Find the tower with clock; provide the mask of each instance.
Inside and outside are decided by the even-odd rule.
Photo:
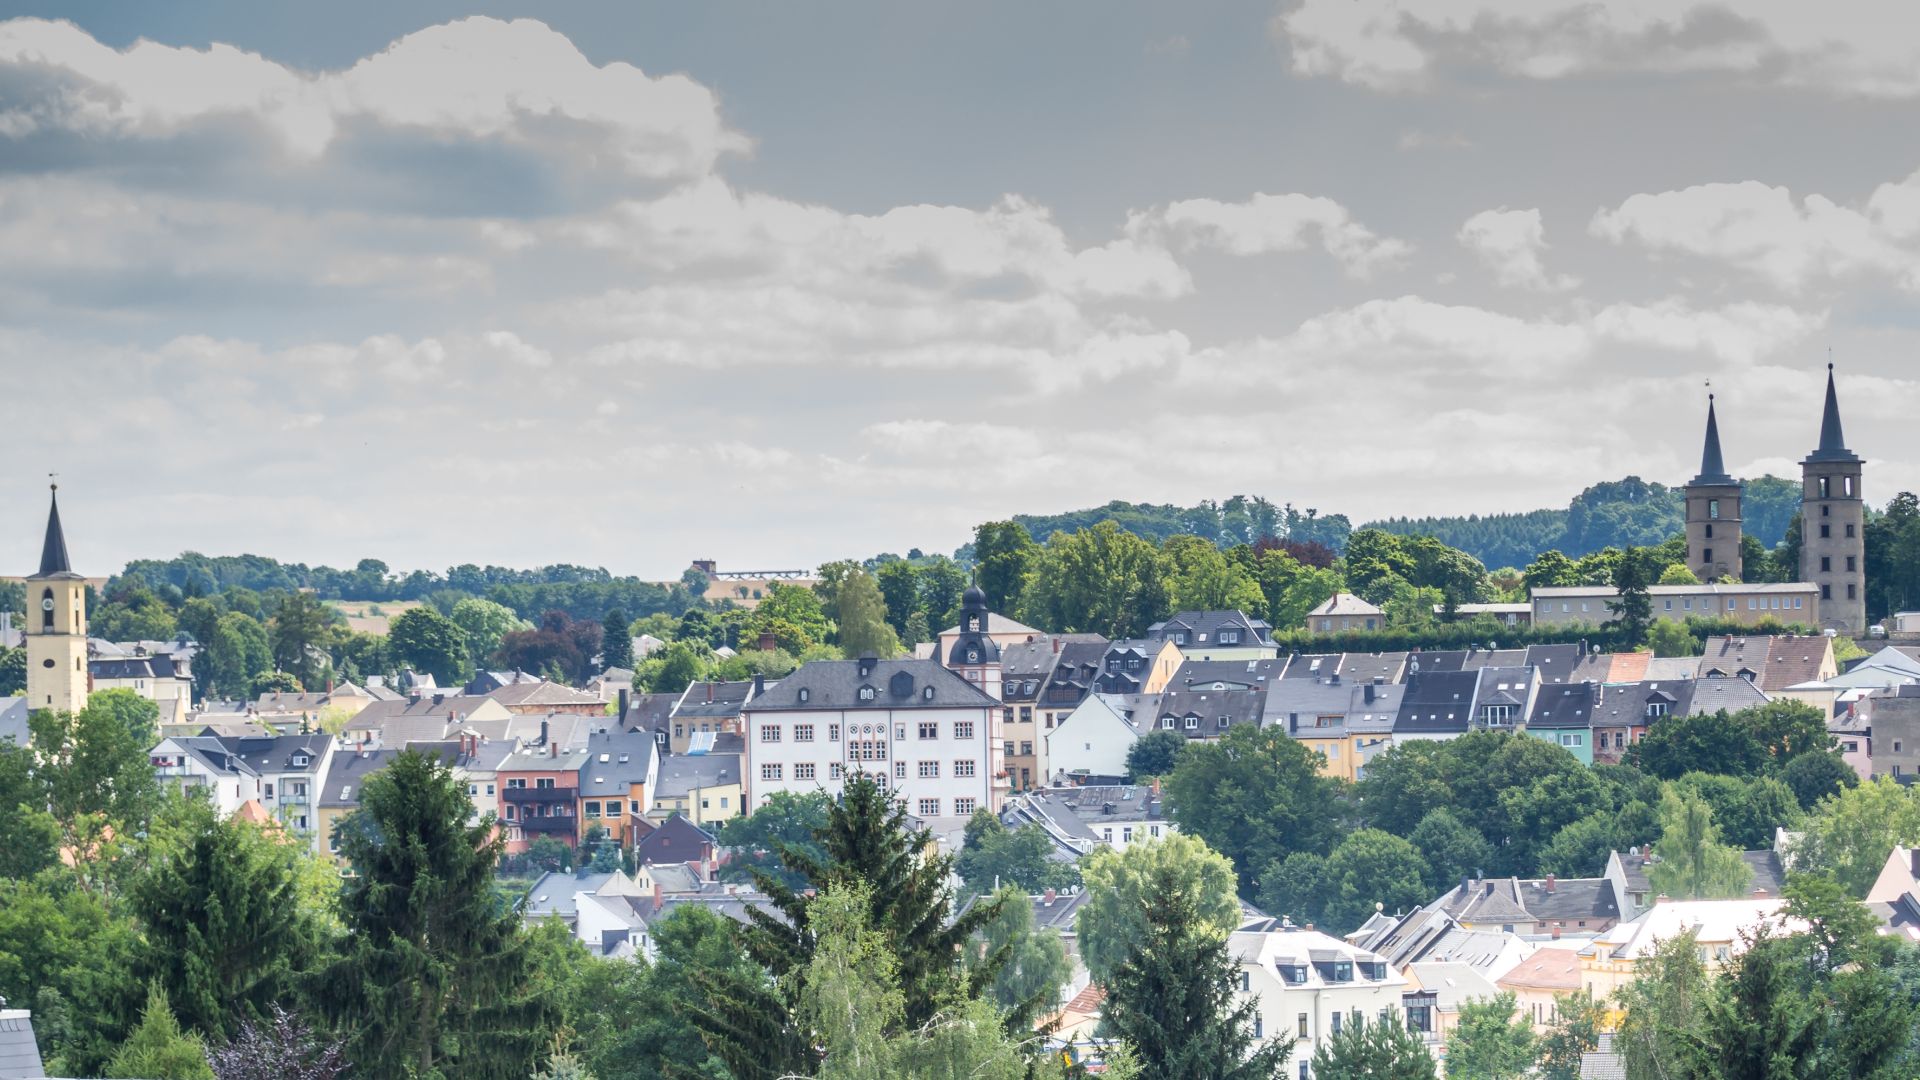
[[[27,659],[26,696],[29,710],[79,711],[87,702],[89,684],[85,579],[71,568],[58,508],[56,483],[38,572],[26,579],[28,614],[24,630]]]

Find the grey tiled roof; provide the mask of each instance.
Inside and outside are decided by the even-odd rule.
[[[580,768],[579,790],[582,797],[627,796],[631,784],[644,782],[648,777],[656,751],[655,741],[648,732],[609,731],[590,735],[586,747],[586,757]]]
[[[1596,684],[1582,682],[1549,685],[1541,687],[1528,722],[1528,727],[1549,730],[1586,729],[1591,727],[1595,703],[1601,690]]]
[[[26,1010],[0,1009],[0,1078],[42,1078],[46,1076],[38,1050],[31,1022],[30,1013]]]
[[[991,708],[1000,703],[952,671],[932,660],[875,660],[863,675],[864,661],[811,661],[801,666],[746,706],[748,712],[835,709]],[[857,691],[865,685],[876,691],[871,701],[860,701]],[[924,692],[931,687],[931,697]]]
[[[1422,672],[1408,675],[1394,730],[1398,732],[1431,733],[1465,732],[1468,728],[1480,675],[1478,671]]]
[[[661,763],[652,797],[656,799],[687,797],[696,789],[741,783],[741,755],[708,753],[696,755],[679,754],[666,756]]]
[[[0,698],[0,745],[11,740],[16,746],[25,746],[28,741],[29,731],[27,724],[28,710],[25,697]]]
[[[400,751],[391,749],[352,753],[335,753],[324,781],[318,805],[323,808],[353,808],[358,807],[365,780],[390,764]]]

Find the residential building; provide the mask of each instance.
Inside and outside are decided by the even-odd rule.
[[[573,846],[580,837],[579,789],[582,766],[586,764],[586,749],[562,748],[556,741],[517,750],[503,760],[495,772],[500,785],[499,818],[506,829],[506,850],[510,853],[525,852],[536,838],[551,837]]]
[[[710,875],[715,862],[716,841],[714,835],[680,815],[672,815],[658,824],[641,823],[636,831],[634,850],[637,863],[643,867],[661,864],[682,864],[696,867],[703,877]]]
[[[1711,582],[1727,578],[1738,582],[1742,576],[1741,536],[1742,532],[1741,501],[1744,486],[1725,471],[1712,393],[1708,394],[1709,406],[1700,472],[1683,489],[1687,564],[1700,581]]]
[[[1648,590],[1656,618],[1683,620],[1688,617],[1719,618],[1750,625],[1771,622],[1786,625],[1820,626],[1820,601],[1818,586],[1806,583],[1713,583],[1696,585],[1652,585]],[[1600,625],[1613,617],[1607,604],[1618,597],[1612,586],[1539,587],[1531,591],[1535,626]]]
[[[1431,903],[1429,907],[1446,913],[1456,925],[1469,930],[1496,931],[1523,936],[1595,935],[1614,927],[1622,916],[1615,888],[1606,877],[1560,878],[1550,875],[1540,879],[1504,878],[1463,879],[1460,884]]]
[[[744,811],[744,789],[742,783],[743,755],[738,751],[730,753],[710,752],[669,755],[661,760],[658,775],[651,793],[652,808],[646,816],[652,821],[662,821],[676,815],[689,819],[693,824],[703,826],[723,823]],[[730,736],[737,744],[738,736]]]
[[[1540,686],[1537,670],[1526,666],[1486,666],[1478,669],[1473,708],[1473,726],[1479,730],[1516,731],[1531,714],[1533,703]]]
[[[675,702],[671,714],[671,753],[677,755],[686,753],[692,739],[701,734],[743,734],[741,712],[746,702],[755,692],[755,683],[751,681],[713,681],[701,680],[690,684]]]
[[[1610,853],[1603,875],[1610,884],[1623,919],[1635,918],[1652,907],[1659,898],[1654,895],[1647,869],[1658,861],[1650,847],[1644,850],[1636,847],[1624,853],[1616,851]],[[1774,848],[1743,851],[1741,857],[1751,875],[1745,892],[1753,896],[1781,896],[1787,874],[1783,853],[1788,834],[1777,834]]]
[[[183,723],[192,707],[193,677],[189,666],[168,654],[149,654],[137,645],[132,652],[93,657],[87,662],[91,693],[114,689],[127,689],[154,703],[158,712],[158,724]]]
[[[746,731],[745,795],[751,808],[778,791],[839,793],[849,772],[873,773],[903,800],[908,811],[940,831],[960,828],[976,809],[997,810],[1008,790],[999,702],[962,673],[930,660],[879,660],[869,657],[854,661],[810,661],[747,703],[742,713]],[[955,648],[982,648],[986,643],[978,635],[962,634]],[[976,601],[974,614],[985,609]]]
[[[302,728],[313,732],[333,725],[336,721],[344,723],[378,699],[369,691],[350,682],[345,682],[329,689],[313,692],[271,692],[260,694],[247,711],[262,724],[296,733]]]
[[[1003,746],[1012,791],[1022,791],[1045,783],[1047,776],[1041,761],[1044,756],[1044,730],[1037,715],[1037,704],[1054,667],[1055,647],[1050,637],[1043,636],[1031,641],[1006,646],[1001,649],[1001,686]]]
[[[1559,998],[1580,992],[1582,983],[1580,956],[1576,948],[1546,947],[1540,949],[1501,976],[1496,983],[1498,991],[1515,994],[1517,1011],[1538,1032],[1543,1033],[1558,1020]]]
[[[1651,956],[1660,943],[1693,932],[1698,954],[1710,972],[1722,969],[1745,949],[1749,937],[1764,925],[1782,933],[1802,932],[1806,924],[1783,914],[1785,901],[1775,895],[1764,898],[1720,900],[1661,901],[1629,921],[1623,921],[1580,949],[1583,990],[1596,999],[1608,997],[1638,977],[1640,962]]]
[[[1123,698],[1115,695],[1092,694],[1043,736],[1047,744],[1047,756],[1054,774],[1049,780],[1053,786],[1096,779],[1121,779],[1128,775],[1126,761],[1129,751],[1143,732],[1129,716]]]
[[[1531,604],[1521,603],[1469,603],[1457,605],[1454,612],[1457,618],[1468,620],[1485,617],[1511,628],[1530,626],[1532,621],[1532,609]],[[1437,616],[1443,613],[1443,607],[1435,606],[1434,611]]]
[[[602,731],[589,736],[578,778],[580,828],[582,839],[587,831],[599,825],[616,843],[628,847],[632,842],[632,823],[644,818],[649,809],[649,793],[658,778],[659,756],[653,739],[647,732]]]
[[[1112,642],[1103,655],[1101,662],[1102,671],[1096,681],[1096,690],[1101,693],[1121,695],[1157,694],[1164,690],[1183,661],[1183,653],[1175,643],[1166,639],[1132,639]]]
[[[1734,677],[1745,678],[1770,695],[1807,682],[1823,682],[1838,676],[1839,670],[1834,657],[1832,640],[1822,635],[1763,635],[1759,636],[1713,636],[1705,641],[1697,675],[1701,679]]]
[[[249,764],[259,777],[259,802],[280,823],[304,837],[315,835],[318,822],[315,806],[322,783],[332,762],[336,745],[333,736],[321,733],[258,738],[230,738],[219,740]]]
[[[219,736],[196,736],[163,738],[150,752],[150,762],[159,781],[189,791],[204,791],[217,812],[224,816],[234,814],[243,804],[263,800],[261,772]]]
[[[1444,1058],[1444,1047],[1459,1021],[1462,1007],[1468,1004],[1493,999],[1500,991],[1496,984],[1484,971],[1470,963],[1455,961],[1422,961],[1399,968],[1409,983],[1402,995],[1401,1009],[1404,1016],[1414,1018],[1416,1024],[1425,1023],[1425,1028],[1416,1028],[1430,1053],[1438,1060]]]
[[[1177,731],[1191,739],[1212,739],[1224,736],[1230,727],[1242,725],[1258,726],[1265,711],[1265,689],[1216,689],[1208,688],[1169,690],[1161,695],[1155,725],[1158,729]]]
[[[1272,641],[1272,626],[1263,620],[1255,619],[1238,610],[1188,611],[1175,613],[1166,620],[1149,627],[1146,637],[1150,640],[1169,640],[1180,648],[1184,656],[1215,660],[1246,660],[1278,656],[1278,648]]]
[[[1879,919],[1884,931],[1911,941],[1920,940],[1920,848],[1894,846],[1880,873],[1864,898],[1866,905]]]
[[[1298,1068],[1300,1077],[1312,1077],[1307,1063],[1347,1025],[1401,1017],[1402,997],[1409,981],[1377,954],[1316,931],[1268,920],[1265,929],[1236,931],[1229,936],[1229,949],[1241,972],[1234,994],[1235,1007],[1250,999],[1255,1003],[1252,1034],[1256,1043],[1263,1044],[1276,1039],[1295,1040],[1288,1071]],[[1433,1017],[1416,1013],[1403,1017],[1416,1030],[1431,1030]]]
[[[1846,447],[1836,396],[1833,370],[1830,364],[1818,447],[1802,461],[1803,475],[1801,555],[1800,578],[1819,589],[1820,617],[1810,625],[1858,636],[1868,631],[1865,613],[1865,506],[1862,485],[1863,460]]]
[[[1524,727],[1527,734],[1566,749],[1585,764],[1592,765],[1594,760],[1593,729],[1594,705],[1603,689],[1596,684],[1583,682],[1545,685],[1538,688],[1537,695]]]
[[[1405,686],[1379,681],[1369,681],[1351,689],[1352,698],[1346,716],[1345,723],[1351,778],[1356,782],[1365,778],[1367,762],[1393,745],[1394,724],[1403,700]],[[1346,765],[1335,767],[1329,762],[1330,774],[1345,776]]]
[[[1907,783],[1920,776],[1920,683],[1875,691],[1865,700],[1871,720],[1872,739],[1869,760],[1872,777],[1889,776]]]
[[[1322,773],[1352,780],[1359,764],[1355,733],[1349,729],[1347,721],[1355,702],[1355,690],[1360,691],[1362,707],[1375,705],[1381,685],[1369,682],[1357,687],[1349,684],[1336,672],[1322,678],[1277,680],[1266,686],[1265,724],[1279,726],[1308,749],[1322,754],[1325,762]],[[1388,724],[1386,734],[1392,734]]]
[[[662,754],[671,753],[671,715],[682,694],[669,693],[643,693],[630,696],[624,705],[618,706],[621,726],[628,730],[642,730],[651,732]]]
[[[85,706],[89,692],[86,579],[72,570],[57,504],[57,485],[53,486],[39,569],[25,580],[26,599],[30,612],[23,628],[27,665],[24,694],[30,710],[77,712]]]
[[[1043,789],[1011,796],[999,816],[1009,829],[1031,824],[1039,825],[1055,843],[1057,857],[1069,863],[1102,846],[1123,850],[1132,844],[1160,838],[1177,831],[1176,825],[1165,817],[1160,795],[1154,787],[1124,784]]]
[[[475,733],[467,732],[450,739],[408,743],[403,749],[419,751],[438,758],[449,767],[457,781],[463,784],[472,809],[472,821],[499,814],[498,767],[517,748],[513,743],[487,741]]]
[[[351,871],[340,853],[338,828],[341,821],[360,807],[361,794],[368,779],[388,766],[399,753],[398,749],[374,750],[354,750],[342,747],[332,758],[323,781],[316,810],[317,844],[323,844],[345,873]]]
[[[634,903],[654,896],[652,888],[617,870],[604,873],[561,871],[545,873],[528,888],[521,914],[529,927],[544,921],[560,921],[592,954],[605,958],[627,958],[650,955],[645,919],[638,917]]]
[[[365,749],[400,747],[415,741],[436,741],[444,738],[458,725],[486,721],[509,721],[514,714],[497,702],[485,697],[454,695],[436,692],[397,700],[372,702],[355,714],[343,727],[342,742]]]
[[[1381,608],[1351,593],[1338,592],[1308,612],[1304,628],[1316,634],[1377,631],[1385,628],[1385,614]]]
[[[1480,683],[1480,671],[1434,671],[1412,670],[1412,663],[1404,685],[1401,703],[1393,728],[1393,736],[1396,742],[1453,738],[1469,730],[1472,723],[1474,699]]]
[[[533,682],[521,681],[492,690],[483,695],[486,699],[497,703],[511,713],[545,715],[557,713],[590,716],[606,715],[606,702],[597,694],[575,689],[549,681],[542,680]]]

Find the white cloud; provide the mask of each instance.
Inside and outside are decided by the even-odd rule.
[[[156,138],[174,135],[200,123],[240,120],[259,124],[293,157],[312,159],[326,152],[348,125],[362,122],[449,139],[498,139],[549,149],[590,132],[600,148],[638,176],[668,178],[704,175],[721,154],[746,150],[747,140],[723,125],[713,93],[684,76],[651,77],[625,62],[594,65],[567,38],[536,21],[474,17],[416,31],[344,71],[308,74],[221,43],[201,51],[141,41],[124,50],[111,49],[70,23],[21,18],[0,23],[0,71],[13,74],[15,98],[0,106],[0,133],[16,137],[49,128],[96,136]]]
[[[1703,184],[1676,191],[1635,194],[1613,209],[1598,210],[1589,226],[1592,234],[1618,243],[1635,242],[1655,251],[1681,253],[1723,262],[1795,292],[1816,283],[1864,273],[1892,276],[1906,289],[1920,291],[1920,217],[1920,171],[1898,184],[1882,184],[1863,209],[1852,209],[1815,193],[1797,201],[1790,190],[1753,181]]]
[[[1548,275],[1542,260],[1542,252],[1547,248],[1539,209],[1511,210],[1504,207],[1475,214],[1463,224],[1456,238],[1495,272],[1497,280],[1504,286],[1544,291],[1562,291],[1578,285],[1578,279],[1566,274]]]
[[[1332,77],[1377,89],[1400,90],[1422,87],[1441,66],[1488,68],[1523,78],[1552,79],[1592,72],[1730,72],[1771,83],[1838,94],[1896,98],[1920,97],[1920,37],[1912,33],[1911,13],[1881,0],[1832,0],[1818,5],[1797,0],[1674,0],[1670,3],[1625,0],[1303,0],[1274,18],[1272,30],[1290,48],[1294,70],[1301,75]]]
[[[1182,200],[1130,216],[1126,231],[1132,238],[1193,248],[1202,246],[1241,256],[1303,250],[1313,238],[1355,278],[1403,265],[1413,249],[1399,239],[1381,237],[1354,220],[1346,208],[1332,199],[1295,193],[1279,194],[1256,193],[1244,202],[1233,203],[1207,198]]]

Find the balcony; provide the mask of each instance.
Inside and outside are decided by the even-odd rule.
[[[578,819],[571,816],[555,816],[526,818],[507,822],[508,825],[518,825],[524,834],[532,835],[549,834],[560,834],[571,836],[577,831]]]
[[[277,796],[277,804],[281,806],[307,806],[310,801],[310,795],[306,793],[298,793],[284,792]]]
[[[578,788],[574,787],[555,787],[553,788],[505,788],[500,795],[505,803],[526,806],[572,805],[576,800]]]

